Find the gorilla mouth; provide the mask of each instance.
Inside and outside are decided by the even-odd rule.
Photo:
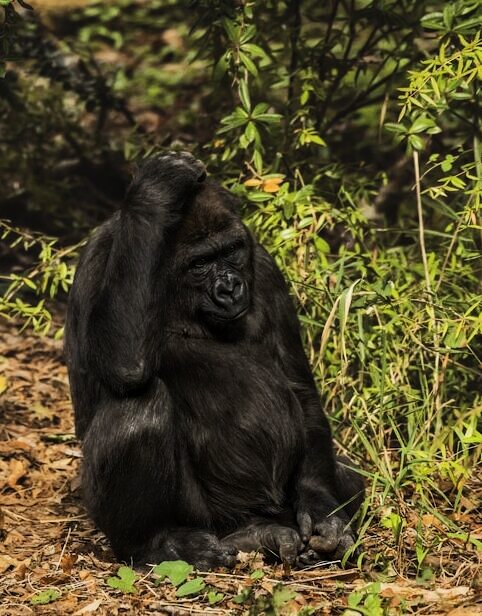
[[[246,315],[249,309],[249,306],[247,306],[235,313],[227,313],[221,314],[218,312],[212,312],[212,311],[208,313],[209,318],[217,322],[226,323],[239,320]]]

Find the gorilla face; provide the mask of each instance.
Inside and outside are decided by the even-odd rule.
[[[249,251],[244,237],[240,234],[228,234],[232,237],[209,239],[195,252],[190,257],[187,268],[187,282],[196,298],[197,311],[201,318],[208,322],[221,323],[240,319],[248,312],[250,295],[248,270],[249,258]]]
[[[217,329],[226,325],[241,322],[249,311],[252,292],[252,240],[248,231],[234,212],[226,204],[225,198],[220,189],[208,185],[188,208],[176,242],[175,252],[176,291],[181,294],[177,309],[186,318]]]

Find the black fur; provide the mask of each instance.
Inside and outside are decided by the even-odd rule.
[[[242,224],[231,194],[206,180],[203,165],[188,154],[171,154],[144,161],[134,178],[122,208],[95,232],[81,258],[70,297],[66,330],[66,352],[78,436],[84,440],[83,484],[86,504],[95,522],[107,535],[118,558],[143,563],[182,558],[202,568],[234,565],[237,549],[265,549],[291,564],[340,555],[354,543],[349,521],[363,500],[363,483],[355,472],[339,465],[334,456],[330,431],[302,345],[297,318],[281,273],[269,255]]]

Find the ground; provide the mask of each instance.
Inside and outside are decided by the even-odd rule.
[[[111,587],[106,581],[119,570],[107,543],[89,521],[81,503],[79,485],[80,448],[73,435],[73,422],[66,369],[63,362],[61,342],[20,332],[12,322],[0,321],[0,414],[2,425],[0,435],[0,534],[2,541],[0,552],[0,614],[141,614],[352,614],[409,614],[474,616],[482,614],[480,552],[469,542],[455,538],[437,552],[426,557],[434,576],[426,580],[397,574],[399,558],[412,558],[416,549],[407,532],[403,543],[394,549],[387,528],[370,528],[365,540],[366,559],[361,570],[326,564],[308,570],[284,572],[281,567],[266,567],[257,555],[245,555],[235,572],[221,572],[199,575],[206,586],[198,596],[177,598],[175,588],[169,581],[159,582],[151,571],[139,572],[134,584],[127,580],[122,591]],[[482,479],[480,475],[471,486],[472,498],[466,508],[472,536],[481,539],[482,524],[475,505],[482,495]],[[377,563],[384,561],[384,576],[377,572]],[[425,524],[437,524],[426,519]]]

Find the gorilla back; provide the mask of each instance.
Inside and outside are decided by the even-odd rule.
[[[237,550],[265,549],[290,564],[307,563],[329,556],[337,558],[355,544],[350,522],[363,498],[363,483],[355,471],[334,458],[330,432],[301,342],[297,318],[281,273],[272,259],[241,222],[233,196],[206,179],[203,165],[188,154],[170,154],[146,160],[136,172],[121,209],[95,232],[81,258],[70,295],[66,331],[66,353],[78,436],[84,439],[83,487],[86,505],[99,527],[105,532],[119,558],[147,564],[180,557],[204,569],[235,564]]]

